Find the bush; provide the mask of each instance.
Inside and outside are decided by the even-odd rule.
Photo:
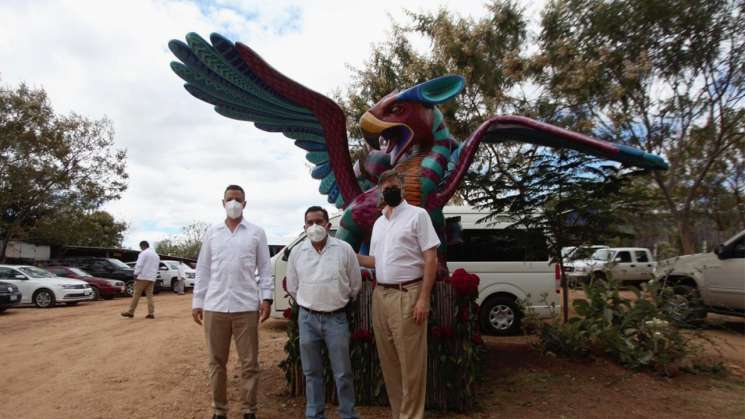
[[[572,357],[606,356],[628,368],[638,370],[651,370],[667,376],[676,375],[692,355],[700,349],[681,333],[678,327],[661,308],[668,293],[655,280],[645,284],[642,291],[632,288],[635,298],[631,299],[621,296],[617,282],[612,279],[608,281],[597,281],[584,287],[585,298],[574,300],[573,305],[576,315],[563,324],[556,319],[549,323],[541,323],[537,328],[539,337],[538,348],[543,352]]]

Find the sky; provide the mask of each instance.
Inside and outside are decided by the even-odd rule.
[[[407,22],[401,1],[193,0],[85,0],[53,1],[1,0],[0,5],[0,83],[12,86],[22,83],[46,90],[57,113],[75,112],[93,119],[110,118],[115,128],[115,148],[127,150],[128,189],[119,200],[108,203],[102,208],[129,225],[123,245],[133,249],[140,240],[155,242],[179,234],[181,227],[196,221],[214,223],[225,219],[221,196],[227,184],[239,184],[246,190],[247,202],[244,217],[266,229],[270,244],[286,244],[302,230],[304,210],[311,205],[323,205],[336,212],[318,191],[318,181],[312,179],[303,152],[282,135],[259,131],[252,124],[220,117],[208,104],[196,100],[183,89],[183,83],[168,67],[174,58],[166,46],[170,39],[183,39],[187,32],[197,32],[206,39],[213,31],[250,46],[275,68],[309,88],[328,95],[351,84],[352,67],[362,67],[374,44],[384,41],[390,33],[391,21]],[[404,6],[411,11],[434,11],[446,4],[449,10],[462,16],[480,17],[486,13],[483,0],[463,0],[456,2],[409,0]],[[536,4],[527,3],[528,14],[537,17]],[[427,43],[419,40],[418,47],[426,50]]]

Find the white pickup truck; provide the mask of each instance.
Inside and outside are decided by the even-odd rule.
[[[444,208],[445,217],[460,224],[460,243],[448,245],[448,267],[451,273],[460,267],[480,277],[478,302],[481,306],[480,317],[482,332],[500,335],[509,335],[519,333],[521,317],[520,302],[526,303],[539,317],[549,317],[560,310],[559,289],[555,265],[550,263],[545,238],[539,234],[505,229],[509,224],[507,218],[493,226],[476,222],[487,214],[466,206],[449,206]],[[272,258],[273,270],[275,281],[275,300],[273,316],[280,317],[289,304],[282,285],[285,276],[287,259],[293,248],[306,238],[303,233]],[[331,218],[332,234],[340,218],[337,214]]]
[[[595,251],[589,259],[575,261],[564,267],[565,273],[570,281],[580,282],[590,279],[597,279],[604,280],[608,278],[612,278],[623,283],[640,283],[654,278],[657,265],[649,249],[643,248],[623,247],[625,248],[602,248]]]
[[[687,255],[661,261],[658,271],[659,279],[672,286],[676,297],[668,306],[670,313],[679,320],[689,322],[703,319],[708,312],[745,316],[745,229],[716,248],[714,252]]]

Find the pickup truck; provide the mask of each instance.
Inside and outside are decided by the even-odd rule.
[[[512,222],[505,218],[492,225],[476,222],[488,214],[466,206],[446,206],[443,211],[446,218],[458,223],[460,230],[460,241],[448,245],[447,263],[450,273],[461,268],[480,277],[478,304],[480,304],[480,323],[483,334],[512,335],[519,332],[522,317],[521,304],[525,304],[539,317],[547,318],[560,310],[560,297],[557,278],[558,272],[555,264],[550,263],[545,238],[541,235],[505,228]],[[282,313],[290,305],[282,284],[285,276],[287,259],[293,248],[306,239],[305,232],[272,257],[273,271],[275,281],[274,316],[281,317]],[[340,219],[340,214],[330,218],[332,226],[331,234],[335,234],[335,228]]]
[[[643,248],[625,247],[621,248],[602,248],[595,251],[589,259],[576,261],[564,267],[565,274],[570,282],[580,282],[590,280],[604,280],[612,278],[623,283],[640,283],[654,279],[657,265],[649,249]]]
[[[658,279],[673,288],[674,296],[665,307],[674,319],[687,323],[701,321],[710,312],[733,315],[745,316],[745,229],[715,248],[714,252],[686,255],[661,261],[658,271]]]

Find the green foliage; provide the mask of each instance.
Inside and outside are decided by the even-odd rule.
[[[181,235],[161,240],[156,246],[156,250],[157,254],[174,256],[193,259],[196,259],[200,251],[202,238],[204,234],[209,226],[207,223],[196,221],[186,226],[182,227],[182,231]]]
[[[102,247],[121,247],[123,239],[123,235],[127,228],[127,223],[116,221],[112,215],[105,211],[94,211],[89,213],[72,210],[67,212],[59,212],[52,217],[47,217],[39,221],[29,235],[32,241],[53,245],[68,245]]]
[[[39,222],[52,224],[56,217],[64,218],[87,217],[89,222],[101,224],[100,216],[92,212],[108,201],[119,198],[121,193],[126,189],[126,151],[114,149],[114,134],[111,122],[107,119],[91,120],[77,114],[63,115],[55,114],[43,89],[31,89],[22,84],[14,89],[0,86],[0,211],[0,237],[5,243],[12,238],[27,238]],[[4,259],[4,249],[0,248],[0,261]]]
[[[643,293],[633,287],[634,298],[627,298],[621,295],[617,282],[612,279],[608,281],[596,281],[584,288],[586,298],[574,300],[573,305],[576,315],[564,323],[556,321],[538,326],[540,340],[537,347],[544,352],[573,357],[605,356],[628,368],[636,370],[650,370],[668,376],[675,376],[683,367],[691,369],[690,358],[700,350],[689,338],[685,336],[662,308],[669,293],[663,286],[654,280],[644,286]]]

